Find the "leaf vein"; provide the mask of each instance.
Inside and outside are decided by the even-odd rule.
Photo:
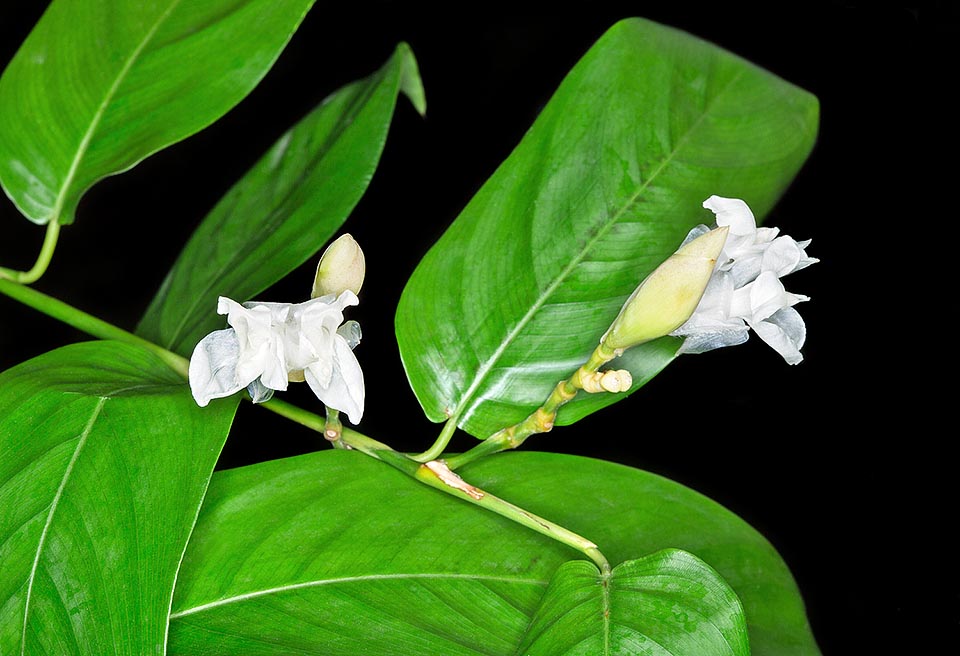
[[[236,595],[171,613],[170,620],[213,609],[222,606],[260,597],[294,590],[346,583],[369,581],[422,579],[450,579],[483,580],[532,585],[546,587],[549,582],[537,579],[528,579],[512,578],[504,576],[479,576],[471,574],[444,574],[426,573],[418,574],[405,573],[401,574],[387,574],[365,575],[310,581],[264,589]]]
[[[67,483],[72,473],[76,463],[96,422],[99,417],[106,402],[107,397],[100,397],[92,412],[90,417],[79,437],[78,443],[61,479],[60,483],[52,501],[44,526],[39,539],[34,560],[30,571],[24,605],[23,621],[20,654],[24,656],[26,652],[26,636],[29,623],[30,610],[33,588],[41,557],[52,522]]]

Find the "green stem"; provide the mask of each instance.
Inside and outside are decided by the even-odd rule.
[[[263,408],[309,429],[324,434],[326,427],[326,420],[318,415],[275,397],[258,405]],[[343,427],[341,431],[341,438],[345,444],[354,449],[381,459],[374,454],[379,451],[393,451],[390,447],[382,443],[354,430]]]
[[[389,465],[422,483],[455,497],[486,509],[569,546],[586,555],[605,573],[609,573],[610,565],[595,543],[549,520],[540,517],[483,490],[467,483],[447,468],[442,461],[420,463],[380,442],[348,428],[343,428],[341,438],[350,447]],[[325,429],[325,421],[320,416],[275,398],[260,405],[260,406],[310,429],[323,433]]]
[[[60,224],[53,218],[47,225],[44,241],[35,263],[29,271],[18,271],[0,267],[0,280],[8,279],[23,284],[30,284],[36,281],[44,274],[50,263],[57,244],[60,228]]]
[[[532,435],[552,430],[558,410],[577,395],[578,390],[583,389],[583,379],[588,376],[597,372],[599,368],[616,357],[618,353],[601,343],[594,351],[586,362],[566,380],[557,384],[543,405],[519,423],[502,429],[471,449],[461,454],[450,457],[447,462],[451,469],[457,469],[474,460],[502,451],[516,448]]]
[[[92,336],[102,339],[114,340],[142,347],[156,354],[178,373],[187,378],[189,363],[187,359],[138,336],[23,284],[0,278],[0,292],[20,302]]]
[[[326,422],[323,434],[325,439],[331,443],[334,448],[341,449],[350,448],[342,441],[342,435],[343,427],[340,418],[339,410],[325,405]]]
[[[434,461],[420,465],[413,477],[421,482],[499,515],[578,550],[592,560],[605,575],[611,571],[609,563],[595,543],[553,522],[538,516],[468,483],[451,471],[443,461]]]
[[[448,445],[457,427],[458,417],[451,417],[445,424],[440,434],[430,449],[418,455],[411,456],[411,459],[423,463],[439,458]]]

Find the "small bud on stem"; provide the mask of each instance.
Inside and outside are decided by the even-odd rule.
[[[350,234],[344,234],[329,245],[322,255],[318,264],[311,294],[311,299],[331,294],[337,296],[345,290],[349,290],[358,295],[365,277],[365,257],[360,247]]]

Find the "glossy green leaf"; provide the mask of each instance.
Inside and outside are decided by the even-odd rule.
[[[185,383],[157,357],[144,350],[110,341],[75,344],[40,356],[0,374],[0,654],[63,655],[122,654],[164,654],[172,592],[179,565],[214,466],[231,424],[236,401],[225,400],[202,410],[196,406]]]
[[[329,451],[216,473],[185,557],[174,598],[170,648],[172,654],[242,653],[248,656],[284,654],[438,656],[517,654],[525,638],[543,634],[543,620],[531,626],[555,573],[566,562],[582,558],[578,552],[496,515],[419,484],[387,466],[353,452]],[[461,472],[467,480],[596,541],[614,565],[673,546],[693,553],[719,572],[743,601],[754,656],[815,656],[819,653],[808,627],[799,593],[785,564],[763,537],[726,509],[683,486],[645,472],[597,460],[553,454],[523,452],[503,454],[471,464]],[[627,566],[624,581],[639,571]]]
[[[149,2],[54,0],[0,77],[0,183],[23,214],[36,223],[72,223],[80,197],[99,179],[131,168],[147,156],[208,126],[244,98],[269,70],[311,6],[314,0],[157,0]]]
[[[396,317],[397,336],[409,380],[428,417],[435,422],[454,416],[461,428],[480,438],[523,418],[542,403],[558,380],[566,378],[588,357],[630,293],[649,272],[678,247],[691,227],[714,219],[700,204],[712,194],[743,198],[763,218],[793,178],[812,149],[817,128],[818,104],[812,95],[730,53],[687,34],[641,19],[628,19],[613,26],[573,68],[516,149],[485,184],[420,264],[404,291]],[[636,389],[673,359],[677,341],[669,339],[630,351],[623,363],[634,375]],[[624,395],[581,395],[559,412],[558,423],[570,423]]]
[[[402,43],[388,62],[372,76],[338,90],[288,132],[260,160],[220,201],[193,235],[152,302],[138,329],[142,336],[187,355],[201,337],[224,323],[215,311],[220,294],[242,302],[250,299],[314,255],[344,222],[368,186],[381,155],[399,92],[406,93],[422,115],[426,105],[415,59],[408,46]],[[309,293],[310,281],[305,281],[304,301]]]
[[[742,606],[733,591],[714,570],[687,552],[669,549],[620,564],[605,578],[595,566],[585,561],[570,561],[559,568],[536,613],[525,640],[517,652],[529,656],[599,656],[651,654],[662,656],[749,656],[750,651]]]

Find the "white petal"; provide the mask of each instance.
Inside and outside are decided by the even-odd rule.
[[[346,322],[337,329],[337,334],[344,338],[352,351],[360,344],[362,337],[362,331],[358,322],[352,320]]]
[[[792,306],[780,310],[765,320],[751,325],[758,336],[780,354],[788,364],[796,364],[802,361],[803,357],[800,351],[805,341],[805,324],[798,312]]]
[[[756,231],[754,242],[757,245],[764,246],[770,243],[778,236],[780,231],[779,228],[773,227],[758,227]]]
[[[754,311],[752,303],[751,291],[753,290],[755,283],[750,284],[736,289],[731,295],[728,310],[730,316],[745,320],[754,318]]]
[[[758,322],[769,317],[780,309],[790,305],[788,295],[781,281],[772,271],[765,271],[752,283],[745,290],[749,290],[751,312],[748,321]]]
[[[748,205],[742,199],[726,198],[714,195],[703,202],[703,207],[713,212],[716,216],[717,226],[729,226],[731,235],[753,237],[756,232],[756,220]]]
[[[737,288],[743,287],[751,282],[760,274],[763,257],[763,248],[752,247],[741,250],[727,267],[730,274],[733,278],[734,283]]]
[[[335,369],[336,337],[343,321],[343,308],[359,303],[356,296],[352,291],[346,290],[338,296],[328,295],[317,298],[297,306],[297,334],[289,343],[298,345],[294,356],[288,356],[288,366],[293,369],[310,369],[317,384],[325,389],[330,385]],[[351,321],[348,325],[356,328],[347,328],[348,334],[356,333],[356,338],[359,339],[359,325]]]
[[[679,350],[678,354],[689,353],[701,353],[719,348],[736,345],[746,342],[749,336],[749,326],[741,323],[740,325],[732,324],[717,330],[701,330],[688,336]]]
[[[355,306],[359,304],[359,300],[356,294],[349,290],[344,290],[337,298],[336,303],[341,310],[349,306]]]
[[[237,308],[243,309],[243,306],[235,301],[227,297],[220,296],[218,299],[218,304],[217,313],[223,315],[229,315],[229,313]]]
[[[264,347],[255,358],[251,357],[250,364],[252,369],[260,371],[259,379],[263,385],[274,390],[285,391],[288,386],[288,369],[286,365],[285,350],[282,340],[277,339],[268,347]]]
[[[687,338],[678,353],[700,353],[718,348],[742,343],[748,339],[749,329],[742,317],[730,315],[733,297],[736,293],[731,275],[726,272],[715,272],[696,310],[687,322],[670,334]]]
[[[730,273],[715,271],[712,276],[696,309],[684,326],[696,326],[704,323],[723,322],[727,320],[730,315],[729,310],[734,289],[733,280]]]
[[[351,423],[358,424],[363,414],[365,391],[363,375],[360,365],[345,339],[337,335],[335,339],[335,347],[333,357],[333,372],[328,385],[323,385],[310,366],[304,372],[306,381],[318,398],[327,406],[346,413]]]
[[[699,224],[690,230],[681,244],[681,248],[688,243],[708,232],[712,229],[704,224]]]
[[[288,312],[289,304],[255,303],[240,304],[225,297],[219,297],[218,312],[227,315],[227,320],[236,332],[239,348],[239,353],[236,369],[237,379],[245,386],[259,377],[263,385],[276,390],[285,390],[287,386],[287,376],[282,338],[282,332],[278,327]]]
[[[819,261],[807,256],[804,250],[804,245],[810,241],[802,243],[797,242],[791,237],[785,235],[776,239],[765,249],[761,266],[762,270],[774,272],[781,277],[789,274]]]
[[[266,402],[272,398],[274,394],[274,390],[267,387],[258,378],[252,382],[247,386],[247,391],[253,403],[257,404]]]
[[[211,399],[229,396],[243,389],[251,381],[237,381],[236,366],[239,355],[239,344],[234,329],[226,329],[210,333],[197,344],[190,359],[188,375],[192,393],[199,406],[205,407]]]

